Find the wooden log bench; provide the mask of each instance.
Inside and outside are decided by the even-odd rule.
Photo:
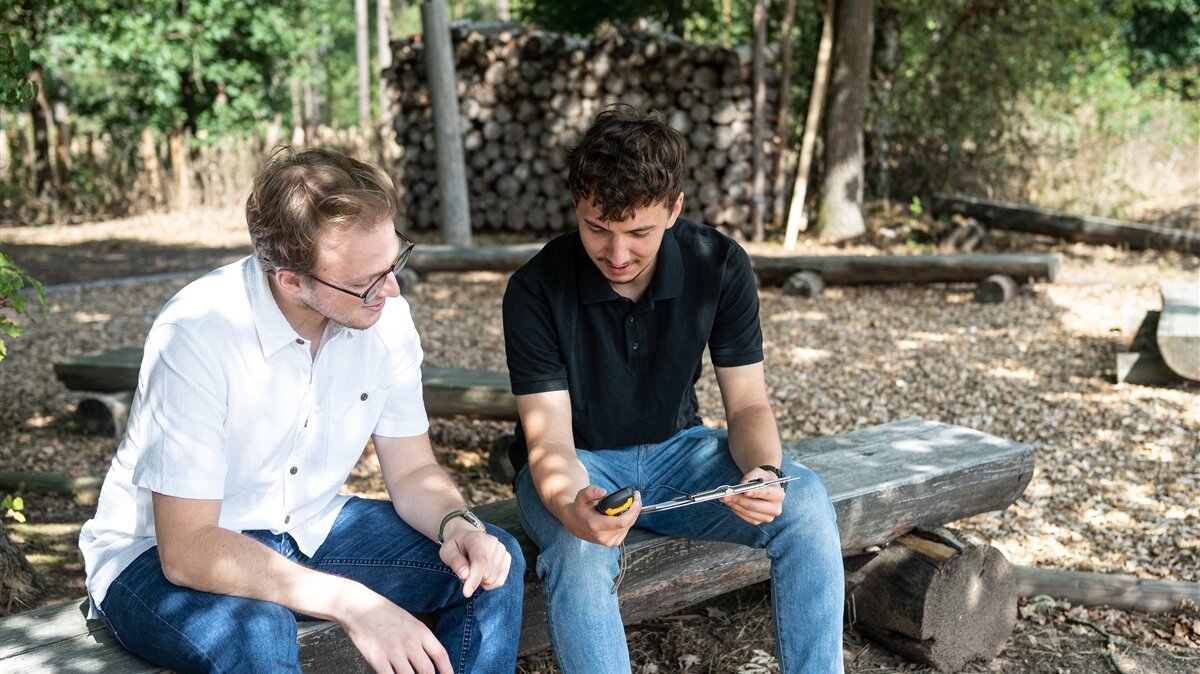
[[[123,347],[56,363],[53,368],[57,377],[68,389],[96,393],[81,400],[76,412],[76,420],[85,432],[112,437],[123,434],[143,352],[142,347]],[[422,367],[422,380],[427,413],[433,417],[447,417],[465,415],[484,420],[515,421],[517,417],[515,400],[512,396],[507,373],[502,371],[449,368]]]
[[[1117,353],[1116,382],[1143,385],[1174,385],[1186,380],[1200,381],[1200,283],[1161,283],[1162,311],[1147,311],[1128,351]]]
[[[823,478],[837,511],[843,555],[849,560],[864,560],[863,554],[918,528],[931,528],[979,513],[1004,509],[1020,496],[1035,469],[1033,448],[970,429],[916,419],[909,419],[839,435],[788,442],[784,448],[789,456],[813,469]],[[628,570],[619,592],[623,619],[627,624],[666,614],[726,592],[766,579],[770,570],[764,552],[736,545],[669,538],[635,528],[627,539]],[[116,645],[100,621],[85,621],[79,600],[0,619],[0,671],[11,672],[160,672]],[[533,572],[536,549],[520,527],[515,503],[512,499],[476,507],[480,516],[507,529],[520,539],[529,567],[520,651],[528,654],[548,647],[543,588]],[[367,672],[348,638],[335,623],[303,623],[299,639],[305,671]],[[958,617],[957,625],[975,618],[969,611]]]

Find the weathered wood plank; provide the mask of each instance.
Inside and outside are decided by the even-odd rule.
[[[974,218],[993,228],[1047,235],[1071,241],[1128,246],[1135,249],[1170,249],[1200,255],[1200,235],[1186,230],[1090,216],[1073,215],[1050,209],[1002,203],[963,196],[936,196],[930,201],[933,215],[959,213]]]
[[[1200,380],[1200,282],[1160,283],[1163,307],[1157,329],[1157,344],[1163,360],[1170,369],[1181,376],[1193,380]]]
[[[72,390],[104,392],[108,393],[134,390],[137,385],[138,371],[140,367],[144,348],[139,347],[122,347],[80,357],[69,361],[57,362],[53,365],[56,377],[68,388]]]
[[[822,476],[837,511],[844,555],[891,541],[915,527],[929,528],[983,512],[1005,508],[1019,496],[1032,476],[1034,459],[1032,447],[968,429],[913,418],[840,435],[789,442],[784,451]],[[623,621],[630,623],[663,614],[766,578],[770,570],[764,552],[730,544],[667,538],[636,528],[626,540],[630,566],[620,591]],[[86,624],[76,605],[64,605],[4,619],[0,664],[52,662],[55,671],[100,671],[88,668],[100,662],[108,672],[110,651],[101,623]],[[306,623],[306,634],[316,634],[301,656],[314,664],[306,671],[328,671],[334,661],[338,671],[348,671],[357,656],[337,627],[326,623]],[[543,588],[531,570],[527,580],[521,650],[525,654],[548,647]],[[477,507],[480,516],[511,531],[520,542],[532,570],[537,550],[521,528],[514,500],[509,500]],[[127,654],[111,653],[115,657],[133,658]]]
[[[1151,580],[1124,575],[1018,566],[1014,568],[1018,595],[1029,597],[1043,595],[1067,600],[1075,604],[1087,606],[1106,605],[1117,609],[1155,612],[1177,611],[1185,599],[1200,605],[1200,582]]]
[[[992,275],[1002,274],[1024,282],[1031,280],[1055,281],[1059,275],[1060,257],[1056,254],[1031,253],[1025,254],[921,255],[903,256],[889,255],[867,256],[751,256],[755,273],[763,285],[783,285],[793,273],[800,271],[816,272],[829,285],[848,285],[882,283],[934,283],[979,282]]]
[[[788,455],[818,473],[823,478],[837,512],[844,555],[853,555],[869,547],[886,543],[916,527],[930,528],[979,513],[1002,509],[1016,500],[1032,477],[1034,460],[1032,447],[965,428],[914,419],[908,419],[841,435],[795,441],[784,446]],[[628,569],[620,590],[623,621],[632,623],[675,610],[768,577],[770,568],[763,552],[729,544],[668,538],[635,528],[627,539]],[[542,584],[531,573],[527,581],[521,652],[533,652],[548,646]],[[514,500],[478,507],[480,516],[512,532],[519,540],[532,570],[537,550],[521,528]]]

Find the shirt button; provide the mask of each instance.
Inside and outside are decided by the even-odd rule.
[[[633,350],[637,350],[639,347],[639,343],[637,342],[633,342],[632,344],[632,348]]]
[[[291,518],[289,514],[288,516],[285,516],[284,523],[286,524],[290,523]]]
[[[289,471],[291,475],[296,475],[298,472],[298,467],[294,466],[292,466]]]
[[[632,324],[634,321],[634,317],[631,316],[628,318],[628,322]]]
[[[369,397],[367,392],[366,394],[365,392],[360,395],[360,400],[362,401],[366,401]]]
[[[304,344],[304,340],[302,338],[298,338],[295,340],[297,344],[303,345]]]

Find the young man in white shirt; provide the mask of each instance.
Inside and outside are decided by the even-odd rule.
[[[80,532],[92,611],[129,650],[174,671],[300,672],[296,620],[316,618],[338,621],[374,671],[513,672],[520,624],[524,563],[512,536],[477,519],[432,454],[421,386],[422,347],[394,275],[404,264],[413,245],[393,227],[396,205],[393,182],[380,170],[326,149],[277,152],[255,181],[246,214],[255,254],[211,273],[186,287],[163,307],[148,336],[128,429],[104,483],[96,516]],[[391,501],[368,500],[337,493],[372,437]],[[409,612],[436,614],[433,631]]]

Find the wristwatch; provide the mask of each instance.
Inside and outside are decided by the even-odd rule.
[[[443,518],[439,527],[437,539],[440,545],[445,543],[444,530],[447,524],[452,520],[458,517],[464,518],[473,526],[482,531],[486,530],[484,524],[473,512],[468,509],[464,508],[455,510],[450,512]]]
[[[761,465],[759,468],[775,474],[778,478],[782,478],[786,477],[785,473],[781,469],[781,468],[770,465]],[[779,485],[786,493],[788,485],[786,482]]]

